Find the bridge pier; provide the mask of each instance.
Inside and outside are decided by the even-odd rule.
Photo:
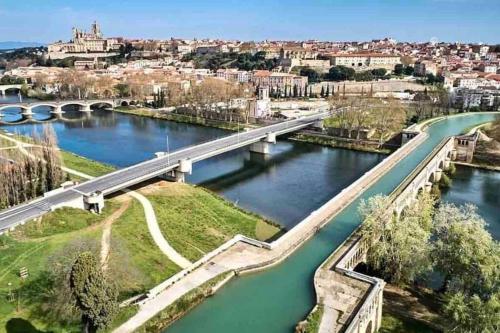
[[[274,133],[267,133],[265,138],[260,141],[251,144],[249,149],[251,153],[252,152],[262,154],[269,154],[270,150],[270,144],[275,144],[276,142],[276,134]]]
[[[63,111],[61,106],[57,106],[51,110],[50,113],[58,115],[60,115],[64,113],[64,111]]]
[[[90,104],[85,104],[85,106],[80,107],[80,111],[83,112],[92,112],[92,110],[90,106]]]
[[[435,171],[434,176],[434,181],[437,183],[441,180],[443,171],[443,170],[439,168]]]
[[[32,117],[34,114],[31,108],[28,108],[24,109],[21,113],[23,119],[32,119]]]
[[[99,214],[101,213],[104,207],[104,198],[102,193],[100,192],[95,192],[88,195],[84,195],[83,199],[84,203],[84,207],[85,209],[96,213]]]
[[[5,90],[1,89],[0,90],[0,96],[5,96]]]

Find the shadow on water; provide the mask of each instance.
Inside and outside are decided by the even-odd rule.
[[[239,184],[244,180],[249,180],[272,168],[276,167],[283,163],[291,161],[294,158],[302,156],[303,152],[295,149],[290,149],[273,156],[250,152],[243,162],[243,166],[240,168],[231,172],[222,174],[215,178],[199,183],[199,185],[210,189],[217,192],[226,189],[230,188],[235,185]]]
[[[11,318],[6,324],[5,328],[7,333],[53,333],[51,332],[38,330],[32,323],[27,320],[20,318]]]

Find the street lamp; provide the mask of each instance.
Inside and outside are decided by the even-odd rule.
[[[166,137],[167,145],[167,164],[170,165],[169,154],[170,156],[169,149],[169,140],[168,133]]]

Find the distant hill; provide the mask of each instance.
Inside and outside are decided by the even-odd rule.
[[[33,42],[29,42],[9,41],[3,41],[5,42],[0,42],[0,50],[6,50],[23,48],[30,47],[37,47],[46,45],[43,43]]]

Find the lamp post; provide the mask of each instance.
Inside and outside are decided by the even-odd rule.
[[[167,164],[170,165],[169,154],[170,156],[169,149],[169,140],[168,133],[166,137],[167,147]]]

